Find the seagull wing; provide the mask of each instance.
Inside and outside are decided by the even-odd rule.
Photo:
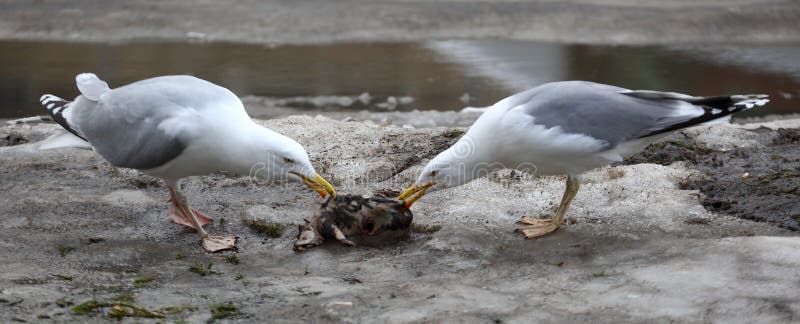
[[[741,110],[763,105],[768,101],[765,95],[740,95],[717,97],[695,97],[677,93],[642,90],[637,91],[585,81],[566,81],[549,83],[505,99],[497,104],[504,104],[508,110],[504,119],[517,119],[526,120],[532,125],[550,129],[556,128],[565,135],[583,135],[602,143],[597,149],[604,150],[613,148],[624,142],[660,134],[695,125],[714,121]]]
[[[213,132],[215,128],[231,118],[248,118],[238,98],[228,90],[206,81],[189,76],[165,76],[140,81],[111,90],[93,100],[84,95],[78,97],[71,106],[71,120],[100,155],[116,166],[143,169],[155,168],[177,157],[196,138],[205,132]]]

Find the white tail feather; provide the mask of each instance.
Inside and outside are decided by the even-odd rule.
[[[735,95],[730,98],[737,102],[733,106],[743,106],[747,109],[760,106],[763,106],[770,101],[769,100],[767,95],[759,94],[761,95]]]
[[[106,82],[99,79],[95,74],[91,73],[82,73],[76,76],[76,80],[77,86],[84,97],[90,100],[94,101],[98,101],[102,95],[110,90],[110,89]]]
[[[38,148],[40,150],[46,150],[62,148],[71,148],[92,149],[92,146],[86,141],[69,132],[61,131],[51,136],[40,142],[39,141]]]

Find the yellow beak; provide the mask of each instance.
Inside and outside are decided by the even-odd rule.
[[[408,208],[416,201],[421,198],[425,194],[426,190],[436,184],[435,182],[432,182],[422,186],[417,186],[416,183],[412,185],[402,192],[398,198],[401,200],[405,200],[405,206]]]
[[[334,188],[328,181],[318,174],[312,179],[296,172],[290,171],[290,173],[294,174],[301,178],[303,183],[313,190],[317,192],[322,198],[326,198],[328,194],[335,197],[336,196],[336,192]]]

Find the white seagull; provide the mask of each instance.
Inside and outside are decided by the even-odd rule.
[[[556,231],[563,222],[566,211],[579,189],[580,176],[583,172],[616,162],[643,149],[649,144],[670,133],[694,125],[728,121],[732,113],[767,104],[767,95],[738,95],[711,97],[697,97],[678,93],[643,90],[631,90],[613,86],[583,81],[564,81],[544,84],[501,100],[486,110],[455,144],[432,159],[424,168],[417,180],[399,196],[409,206],[427,192],[461,185],[492,171],[505,168],[516,168],[542,175],[567,175],[566,189],[559,206],[551,219],[534,219],[525,216],[517,223],[525,225],[516,230],[527,238],[534,238]]]
[[[322,196],[335,195],[335,189],[315,171],[304,148],[294,140],[257,124],[248,116],[240,99],[228,89],[192,76],[164,76],[147,79],[113,89],[92,73],[82,73],[75,78],[81,94],[70,102],[52,95],[43,95],[40,100],[52,118],[65,129],[88,142],[99,154],[114,166],[136,169],[166,181],[171,197],[170,217],[173,222],[193,228],[199,233],[204,248],[210,252],[235,248],[236,236],[211,236],[202,227],[213,219],[190,207],[179,190],[181,178],[224,171],[240,175],[252,175],[269,181],[283,179],[300,180]]]

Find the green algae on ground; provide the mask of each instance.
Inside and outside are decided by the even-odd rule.
[[[441,136],[449,138],[457,138],[464,134],[465,132],[464,130],[458,129],[449,129],[451,130],[444,131],[441,135]]]
[[[206,265],[198,264],[194,264],[190,266],[188,270],[201,276],[205,276],[215,274],[213,275],[218,275],[223,273],[211,270],[213,263],[209,263]]]
[[[237,254],[231,254],[225,257],[226,264],[227,263],[237,265],[240,263],[240,260]]]
[[[59,245],[58,248],[58,250],[61,256],[64,257],[69,253],[75,250],[75,248],[71,246]]]
[[[241,284],[245,287],[249,286],[250,284],[250,282],[246,280],[242,280],[244,279],[244,275],[240,273],[239,273],[234,276],[234,280],[239,281],[241,281]]]
[[[229,303],[224,304],[214,304],[210,306],[210,309],[212,317],[211,318],[215,320],[225,318],[236,315],[240,314],[238,307]]]
[[[138,318],[164,318],[166,314],[177,314],[186,311],[193,311],[197,310],[197,306],[188,304],[176,306],[169,306],[154,310],[149,310],[143,307],[133,304],[134,296],[129,293],[125,293],[108,300],[100,300],[92,299],[77,305],[72,308],[72,312],[77,315],[91,315],[100,314],[102,309],[111,308],[105,315],[111,318],[133,317]]]
[[[129,292],[125,293],[123,293],[118,295],[113,298],[113,300],[123,302],[133,303],[135,298],[133,294]]]
[[[280,238],[283,234],[285,227],[284,225],[276,223],[270,223],[263,220],[245,220],[246,225],[256,232],[264,234],[272,238]]]
[[[145,287],[148,283],[153,281],[157,279],[155,276],[149,276],[145,277],[140,277],[135,279],[134,282],[134,286],[138,288],[140,288]]]
[[[164,307],[161,311],[162,313],[167,314],[176,314],[181,313],[185,311],[195,311],[199,308],[197,306],[189,304],[184,304],[186,305],[172,306]]]
[[[72,308],[73,313],[77,315],[85,315],[94,313],[104,308],[112,308],[106,315],[112,318],[132,317],[149,318],[164,318],[164,313],[156,311],[151,311],[128,302],[111,300],[105,301],[99,301],[92,299],[77,305]]]

